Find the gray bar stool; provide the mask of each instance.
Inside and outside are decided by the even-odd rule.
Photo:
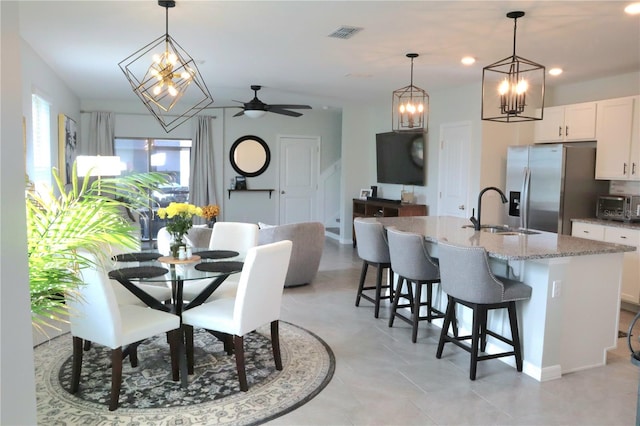
[[[516,301],[530,299],[532,291],[531,287],[521,282],[503,278],[498,279],[494,276],[489,267],[487,252],[483,247],[466,247],[438,241],[439,260],[442,290],[448,294],[448,304],[436,355],[440,359],[446,342],[451,342],[471,353],[470,370],[470,379],[475,380],[476,376],[477,362],[507,356],[515,356],[517,371],[522,372],[522,355],[516,313]],[[457,337],[448,335],[448,328],[452,320],[455,320],[455,308],[458,303],[473,309],[473,322],[471,335]],[[487,329],[487,311],[502,308],[507,308],[511,332],[511,340]],[[485,351],[488,335],[512,346],[514,350],[495,354],[478,355],[478,350]],[[471,345],[463,344],[463,340],[471,340]]]
[[[424,237],[418,234],[400,231],[392,227],[387,227],[387,234],[392,270],[399,275],[397,282],[388,326],[392,328],[395,316],[412,325],[412,343],[417,342],[418,321],[426,320],[430,322],[435,318],[444,318],[444,313],[432,307],[432,289],[433,285],[440,282],[440,275],[437,263],[430,255],[425,244]],[[404,316],[397,308],[410,308],[411,317]],[[426,290],[426,301],[422,301],[422,290],[424,286]],[[420,310],[422,306],[426,307],[426,315],[420,315]],[[406,280],[407,293],[402,293],[403,284]],[[405,299],[407,303],[400,303],[401,298]],[[415,284],[415,292],[412,290]]]
[[[357,251],[359,256],[363,261],[358,290],[356,299],[355,306],[359,306],[361,297],[373,303],[375,307],[374,317],[378,319],[379,315],[380,301],[383,299],[393,299],[393,279],[388,246],[382,224],[370,219],[355,218],[354,225],[357,241]],[[367,270],[370,265],[377,268],[376,282],[375,286],[365,286],[365,281]],[[388,284],[383,285],[382,280],[383,273],[385,269],[389,269],[388,276]],[[373,297],[363,292],[369,290],[376,290]],[[389,295],[382,295],[383,289],[389,289]]]

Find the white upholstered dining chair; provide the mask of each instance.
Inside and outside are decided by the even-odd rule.
[[[99,260],[89,253],[84,253],[85,257],[94,262],[95,266],[81,271],[84,284],[79,287],[76,294],[66,296],[66,302],[69,308],[69,316],[73,347],[73,355],[71,393],[75,393],[79,390],[84,340],[105,346],[111,349],[111,359],[112,377],[109,410],[114,411],[118,406],[119,397],[122,379],[123,347],[162,333],[167,333],[170,347],[173,381],[179,380],[178,356],[181,343],[180,318],[174,314],[131,304],[123,305],[118,304],[111,282]],[[132,360],[132,367],[137,366],[137,360]]]
[[[232,337],[240,386],[241,391],[248,391],[248,386],[245,368],[244,336],[262,326],[270,323],[273,354],[277,370],[282,370],[279,341],[279,320],[283,289],[291,255],[292,243],[288,240],[250,248],[247,253],[235,297],[220,298],[183,312],[182,319],[184,325],[203,328]],[[187,353],[193,354],[193,333],[187,333]],[[187,359],[192,359],[191,354]]]
[[[243,259],[246,255],[250,248],[257,246],[258,242],[258,233],[259,229],[257,224],[236,222],[216,222],[212,230],[208,248],[211,250],[226,250],[238,252],[240,254],[235,258],[225,259],[223,260],[238,259]],[[240,274],[235,274],[228,277],[212,295],[206,300],[210,301],[223,297],[234,297],[236,292]],[[185,283],[183,291],[183,297],[187,300],[192,300],[199,295],[210,282],[212,280],[198,280]]]

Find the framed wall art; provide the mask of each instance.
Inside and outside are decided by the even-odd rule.
[[[58,118],[59,134],[59,141],[58,156],[60,176],[64,179],[65,183],[70,183],[73,163],[76,156],[77,142],[77,124],[73,119],[63,114],[59,114]]]
[[[372,189],[361,189],[360,192],[359,198],[362,200],[366,200],[368,196],[369,197],[372,196]]]

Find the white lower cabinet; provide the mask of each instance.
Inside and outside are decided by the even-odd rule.
[[[640,304],[640,230],[587,223],[577,222],[573,222],[572,227],[572,236],[613,243],[638,247],[637,251],[624,253],[621,295],[622,300],[636,304]]]
[[[593,240],[604,241],[604,226],[594,224],[578,222],[572,222],[572,236]]]

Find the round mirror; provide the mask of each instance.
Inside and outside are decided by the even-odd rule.
[[[264,140],[256,136],[249,135],[241,137],[235,141],[230,150],[230,161],[232,166],[236,172],[244,176],[251,177],[257,176],[263,173],[268,168],[270,161],[270,151],[268,146]]]

